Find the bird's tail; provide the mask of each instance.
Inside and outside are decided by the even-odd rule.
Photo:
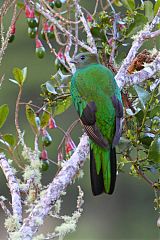
[[[116,178],[116,168],[117,170],[116,161],[116,157],[115,148],[112,148],[109,150],[104,149],[100,148],[99,149],[95,151],[93,149],[95,148],[90,148],[90,167],[91,183],[93,195],[98,195],[104,192],[110,194],[112,194],[114,190],[115,186]]]

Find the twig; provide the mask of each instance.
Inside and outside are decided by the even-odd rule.
[[[155,183],[151,181],[144,173],[137,165],[137,162],[133,161],[134,160],[130,157],[132,156],[128,156],[128,157],[133,165],[138,175],[141,176],[153,189],[154,184]]]
[[[74,35],[70,34],[70,32],[65,28],[61,25],[59,23],[54,17],[50,15],[50,12],[40,6],[41,5],[37,3],[35,6],[35,4],[32,0],[32,3],[35,7],[38,13],[39,12],[41,14],[47,19],[51,22],[59,29],[68,36],[69,34],[71,38],[71,39],[78,43],[81,47],[87,50],[88,52],[95,53],[95,49],[87,45],[83,42],[78,39],[76,39],[76,37]]]
[[[3,210],[7,217],[10,217],[11,216],[11,212],[9,210],[6,206],[4,202],[1,198],[0,196],[0,204]]]
[[[1,36],[2,34],[1,39],[2,41],[0,51],[0,64],[1,64],[6,48],[7,48],[9,39],[11,35],[11,28],[14,23],[15,23],[16,17],[16,11],[17,9],[16,0],[14,0],[12,3],[14,6],[13,14],[10,26],[6,34],[6,36],[7,37],[3,38],[3,34],[1,30]],[[2,17],[1,20],[1,29],[3,29]]]
[[[20,193],[18,183],[16,178],[11,167],[10,166],[4,154],[2,153],[0,153],[0,165],[7,180],[11,195],[12,199],[12,203],[13,215],[15,215],[18,219],[19,223],[22,223],[22,209]]]
[[[77,4],[78,0],[75,0],[75,20],[77,23],[75,26],[75,36],[77,40],[78,38],[79,31],[78,26],[78,11]],[[73,57],[74,58],[78,51],[78,42],[75,42],[75,47]]]
[[[15,123],[16,129],[18,134],[19,133],[19,129],[20,130],[18,118],[19,114],[19,105],[22,93],[22,86],[19,86],[19,91],[18,96],[16,102],[15,117]]]
[[[81,8],[80,6],[76,1],[77,0],[73,0],[75,1],[75,5],[77,3],[77,10],[79,13],[80,19],[83,24],[85,31],[87,35],[87,41],[92,49],[93,54],[94,53],[97,53],[97,48],[95,42],[95,41],[92,35],[88,24],[85,18]]]
[[[114,13],[113,29],[113,37],[112,46],[112,50],[110,55],[109,64],[113,65],[114,67],[115,63],[115,58],[114,60],[116,48],[116,43],[118,36],[117,26],[117,22],[119,18],[119,14]]]
[[[99,5],[99,0],[96,0],[96,2],[93,14],[91,15],[93,16],[97,13],[98,3]]]

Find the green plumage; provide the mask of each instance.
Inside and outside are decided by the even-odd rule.
[[[73,76],[71,82],[71,93],[74,104],[77,111],[84,125],[91,140],[91,150],[93,153],[96,169],[96,174],[98,175],[102,174],[103,178],[103,191],[107,193],[112,193],[111,188],[111,177],[112,173],[111,164],[112,159],[110,159],[112,148],[112,143],[115,135],[116,129],[116,114],[117,116],[116,108],[113,103],[112,97],[115,96],[119,103],[121,103],[121,95],[118,87],[115,80],[112,72],[104,66],[99,63],[96,55],[90,54],[84,53],[86,54],[80,54],[74,59],[74,63],[77,64],[78,69]],[[95,125],[97,129],[98,127],[98,131],[95,130]],[[100,193],[95,193],[96,195]],[[95,105],[95,110],[93,110],[94,108]]]

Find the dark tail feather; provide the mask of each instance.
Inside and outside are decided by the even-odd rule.
[[[114,190],[115,186],[116,178],[117,167],[116,154],[115,148],[111,148],[110,153],[110,158],[111,174],[111,180],[110,189],[108,193],[108,194],[112,194]]]
[[[90,146],[90,171],[91,183],[92,191],[93,195],[101,195],[99,194],[103,193],[104,189],[103,177],[102,168],[101,170],[99,174],[99,176],[96,171],[96,167],[93,151]]]

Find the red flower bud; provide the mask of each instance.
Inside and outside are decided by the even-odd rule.
[[[36,41],[36,48],[40,48],[44,46],[43,45],[41,41],[37,38]]]
[[[25,12],[26,18],[30,18],[30,14],[31,10],[29,6],[29,5],[26,4],[25,7]]]
[[[49,128],[52,129],[57,128],[57,126],[55,120],[51,117],[50,116],[49,123]]]
[[[11,35],[14,35],[16,30],[15,23],[11,26]]]
[[[68,138],[65,144],[65,146],[66,154],[70,154],[69,153],[74,151],[76,147],[76,146],[72,139],[70,138]]]
[[[35,14],[33,8],[30,12],[29,18],[35,18]]]
[[[64,161],[62,160],[64,159],[62,151],[59,151],[58,154],[58,162],[60,161]]]
[[[40,159],[43,160],[47,160],[48,158],[48,154],[46,150],[44,149],[43,149],[40,155]]]
[[[61,50],[60,50],[57,55],[58,58],[60,59],[64,59],[64,55]]]
[[[113,42],[113,38],[111,37],[108,41],[109,46],[111,46]]]
[[[43,28],[45,32],[49,32],[50,30],[49,26],[47,22],[45,22]]]
[[[52,24],[50,27],[50,32],[54,32],[54,26]]]
[[[87,19],[88,22],[92,22],[93,20],[92,16],[90,14],[89,16],[88,14]]]
[[[125,28],[126,28],[125,24],[118,24],[120,30],[121,30]]]

